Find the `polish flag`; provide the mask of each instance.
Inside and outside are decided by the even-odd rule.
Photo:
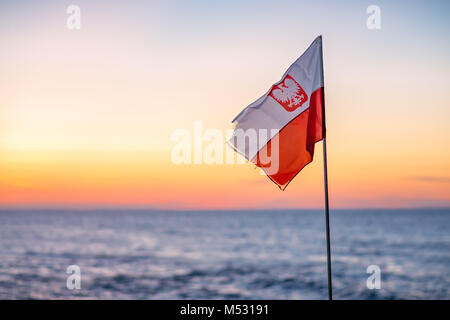
[[[322,39],[319,35],[310,46],[288,69],[279,82],[273,85],[264,95],[244,109],[233,121],[235,126],[233,134],[228,142],[234,150],[263,170],[274,183],[284,190],[292,179],[308,164],[313,160],[315,143],[325,138],[324,88],[322,46]]]

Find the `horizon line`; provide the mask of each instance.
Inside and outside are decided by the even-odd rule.
[[[325,211],[325,208],[243,208],[188,208],[184,209],[180,208],[169,208],[146,206],[85,206],[35,206],[31,205],[19,206],[0,206],[0,211],[14,210],[13,211],[37,210],[41,211],[45,210],[52,211],[61,210],[66,211],[70,210],[77,211],[97,211],[101,210],[116,211],[124,210],[137,211],[141,211],[146,210],[156,212],[154,211],[169,212],[232,212],[245,211],[249,212],[254,211]],[[353,207],[345,208],[346,207],[330,208],[330,211],[357,211],[361,210],[372,211],[388,210],[395,211],[420,210],[450,210],[450,206],[422,206],[418,207],[361,207],[357,208]]]

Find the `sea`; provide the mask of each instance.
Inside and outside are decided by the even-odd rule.
[[[69,209],[0,209],[0,299],[327,299],[327,274],[325,220],[324,210],[183,211],[167,211],[151,209],[99,209],[91,210]],[[333,295],[337,299],[450,299],[450,209],[378,210],[330,210]]]

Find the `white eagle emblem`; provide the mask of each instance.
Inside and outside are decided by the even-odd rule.
[[[269,94],[272,97],[288,111],[293,111],[302,105],[308,98],[306,93],[297,82],[296,80],[289,75],[287,75],[280,83],[274,86]]]

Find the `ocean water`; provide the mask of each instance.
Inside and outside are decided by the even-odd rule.
[[[246,211],[168,212],[145,210],[1,210],[0,215],[0,299],[327,299],[326,253],[323,211]],[[450,209],[430,210],[331,210],[333,287],[335,299],[450,299]],[[81,290],[69,290],[66,285],[68,265],[78,265],[81,271]],[[368,276],[366,270],[369,265],[378,265],[381,272],[381,289],[368,289],[366,283]]]

